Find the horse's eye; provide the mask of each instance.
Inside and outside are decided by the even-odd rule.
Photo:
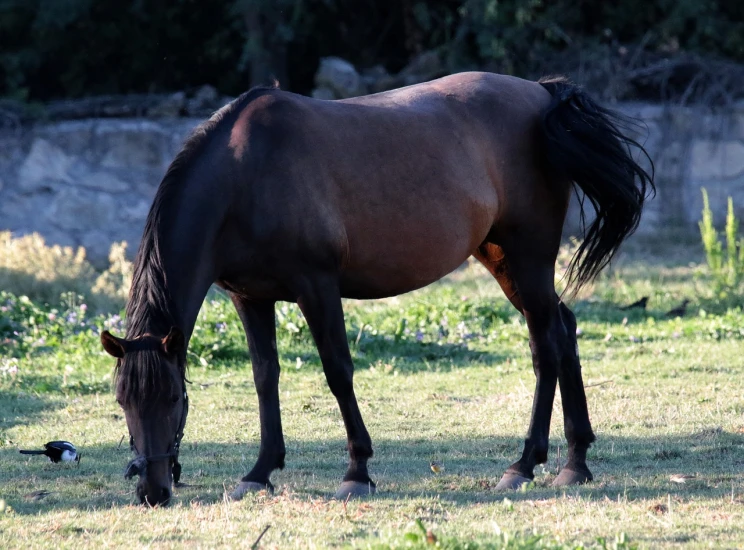
[[[176,395],[172,397],[172,403],[175,404],[179,401],[179,397],[180,396]]]

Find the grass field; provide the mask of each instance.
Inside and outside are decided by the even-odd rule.
[[[178,489],[171,507],[151,510],[135,505],[134,483],[123,480],[122,471],[130,456],[125,439],[126,424],[110,390],[113,362],[101,349],[96,335],[104,326],[121,335],[122,320],[116,315],[94,316],[72,295],[59,307],[46,306],[5,294],[0,299],[0,547],[250,547],[268,525],[261,548],[379,547],[510,548],[575,548],[744,547],[744,312],[726,309],[705,296],[707,281],[686,259],[690,254],[654,263],[621,262],[573,306],[579,322],[579,343],[592,420],[598,439],[588,456],[596,481],[588,486],[559,490],[548,487],[564,456],[560,396],[555,403],[549,464],[539,468],[534,487],[506,495],[493,490],[505,468],[518,457],[529,419],[534,384],[525,323],[508,305],[497,286],[478,265],[466,267],[434,286],[396,299],[346,303],[348,335],[357,367],[356,392],[376,450],[370,469],[379,493],[368,501],[343,503],[329,499],[343,475],[347,458],[341,416],[325,382],[308,330],[294,305],[278,308],[282,409],[287,447],[287,468],[273,475],[277,495],[256,494],[238,503],[225,501],[225,494],[251,466],[258,450],[257,404],[242,331],[230,304],[218,294],[210,295],[200,315],[189,354],[191,408],[181,454],[186,487]],[[75,442],[83,454],[80,466],[56,465],[17,453],[58,437]],[[649,294],[649,311],[623,314],[613,304],[627,303]],[[686,318],[666,319],[662,313],[686,297],[693,300]],[[445,471],[435,474],[428,468],[431,460],[443,462]]]

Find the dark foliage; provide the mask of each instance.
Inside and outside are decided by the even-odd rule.
[[[213,0],[0,0],[0,96],[31,100],[136,92],[143,93],[186,89],[208,83],[226,94],[236,95],[256,84],[267,83],[271,75],[280,79],[283,88],[306,93],[312,88],[312,81],[320,56],[339,55],[364,68],[381,63],[390,71],[398,71],[419,51],[435,49],[441,53],[449,70],[477,67],[530,77],[563,69],[555,67],[557,56],[570,59],[576,75],[586,64],[637,67],[639,43],[643,51],[663,58],[686,52],[744,62],[744,3],[739,0],[626,0],[619,2],[576,0]],[[619,95],[654,95],[658,89],[646,90],[647,81],[624,91]]]

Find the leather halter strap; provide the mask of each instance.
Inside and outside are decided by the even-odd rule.
[[[162,350],[163,344],[162,339],[150,334],[146,334],[135,339],[127,340],[126,343],[125,354],[142,351],[157,351]]]

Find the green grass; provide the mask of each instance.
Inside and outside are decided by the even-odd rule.
[[[598,439],[588,456],[596,481],[588,486],[559,490],[548,487],[565,456],[560,397],[555,402],[549,463],[538,469],[534,486],[517,493],[498,493],[493,489],[505,468],[518,457],[529,419],[534,384],[525,325],[482,269],[473,265],[422,291],[378,302],[346,302],[348,335],[357,367],[354,386],[376,451],[370,469],[378,485],[378,495],[363,502],[342,503],[330,499],[343,474],[347,460],[341,415],[326,385],[305,323],[293,305],[278,311],[282,410],[288,454],[286,469],[273,475],[277,495],[255,494],[236,504],[223,496],[253,464],[258,448],[257,404],[243,334],[231,305],[216,293],[210,296],[201,312],[189,355],[191,408],[181,454],[185,482],[170,508],[147,510],[135,504],[134,485],[121,477],[128,458],[125,422],[110,390],[113,363],[99,346],[96,334],[104,325],[121,335],[118,317],[86,317],[85,307],[70,296],[55,309],[8,295],[0,296],[0,463],[0,547],[250,547],[266,527],[262,548],[321,548],[331,546],[391,548],[523,548],[744,547],[744,312],[709,299],[700,269],[672,259],[666,263],[622,262],[574,305],[581,331],[579,341],[590,412]],[[17,448],[34,447],[56,437],[72,440],[84,454],[79,468],[18,455]],[[651,296],[648,313],[620,313],[612,304],[627,303],[643,295]],[[686,297],[694,300],[685,319],[666,319],[662,313]],[[429,469],[430,459],[442,462],[446,469],[436,476]],[[38,489],[52,492],[40,501],[27,496]],[[693,476],[680,484],[669,479],[678,473]]]

